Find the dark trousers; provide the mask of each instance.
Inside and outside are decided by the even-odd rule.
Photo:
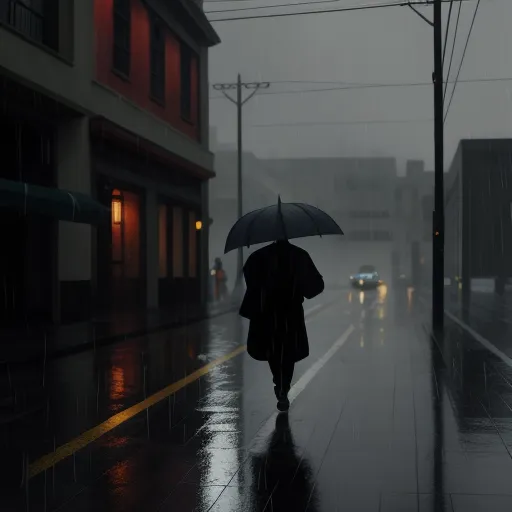
[[[275,387],[276,396],[282,393],[287,393],[290,389],[293,376],[295,363],[292,361],[286,359],[282,361],[280,357],[274,357],[269,360],[269,365],[273,376],[273,380]]]

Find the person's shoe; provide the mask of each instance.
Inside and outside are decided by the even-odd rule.
[[[280,412],[284,412],[288,411],[290,406],[290,402],[286,394],[280,394],[282,395],[278,396],[277,408]]]

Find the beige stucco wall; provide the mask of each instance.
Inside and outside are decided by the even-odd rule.
[[[90,194],[91,186],[89,130],[89,119],[84,117],[66,123],[60,126],[57,135],[57,183],[59,188],[67,190]],[[59,228],[58,273],[60,281],[79,281],[91,279],[91,259],[92,255],[91,244],[91,226],[84,224],[79,224],[71,222],[59,221]]]

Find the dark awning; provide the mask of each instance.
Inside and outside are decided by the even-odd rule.
[[[108,220],[110,210],[87,195],[75,192],[71,192],[55,188],[45,187],[22,182],[0,179],[0,208],[5,208],[17,211],[23,214],[37,214],[50,216],[62,220],[88,224],[98,224]]]

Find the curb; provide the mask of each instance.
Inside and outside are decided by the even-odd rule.
[[[86,351],[97,346],[107,346],[131,339],[164,331],[187,326],[201,322],[209,319],[219,317],[233,312],[239,310],[239,305],[234,305],[224,310],[204,315],[199,315],[188,319],[184,321],[176,320],[153,327],[140,329],[126,333],[99,338],[94,341],[92,340],[72,346],[53,349],[47,353],[47,359],[57,359],[78,353]],[[44,360],[44,353],[29,356],[25,358],[17,358],[2,360],[1,364],[14,365],[36,363]]]

